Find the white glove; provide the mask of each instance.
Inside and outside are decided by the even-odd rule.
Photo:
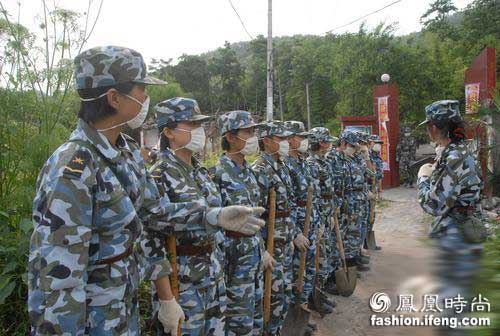
[[[171,300],[160,300],[160,306],[158,314],[158,320],[162,323],[165,333],[171,333],[171,335],[176,335],[178,327],[179,320],[184,320],[185,316],[183,311],[181,307],[173,297]]]
[[[263,265],[265,269],[269,268],[272,270],[277,264],[276,260],[270,255],[268,251],[265,251],[263,255]]]
[[[375,200],[376,198],[375,194],[374,194],[370,191],[368,191],[368,200]]]
[[[304,252],[309,248],[310,244],[309,240],[301,233],[297,235],[293,242],[298,249],[303,252]]]
[[[255,208],[244,206],[235,205],[222,208],[217,219],[217,225],[228,230],[240,232],[246,235],[253,235],[261,228],[265,225],[265,221],[255,217],[260,215],[266,210],[261,207],[255,207]]]
[[[431,175],[434,170],[435,167],[430,163],[428,163],[421,166],[418,173],[418,178],[425,176],[427,177]]]
[[[295,250],[295,246],[292,240],[289,245],[290,247],[290,251],[291,249],[290,253],[293,254]]]

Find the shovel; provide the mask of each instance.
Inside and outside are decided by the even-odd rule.
[[[339,249],[340,254],[342,263],[342,267],[335,271],[335,275],[336,285],[339,294],[345,297],[351,296],[355,289],[357,281],[357,273],[356,269],[352,268],[348,268],[346,263],[344,249],[343,241],[341,235],[337,216],[338,214],[338,210],[332,218],[333,223],[335,228],[337,239],[337,245]]]
[[[303,305],[301,303],[301,297],[303,292],[304,282],[304,276],[306,265],[307,250],[301,252],[299,269],[294,301],[290,307],[283,325],[282,335],[301,336],[308,335],[308,329],[307,327],[311,312],[307,307],[307,303]],[[309,233],[312,209],[313,186],[309,186],[307,193],[306,211],[305,216],[304,229],[303,233],[305,237],[309,237]]]
[[[176,242],[176,237],[172,235],[167,237],[166,241],[167,247],[170,257],[170,262],[172,270],[170,277],[171,289],[173,294],[179,303],[179,293],[178,270],[177,265]],[[181,336],[181,328],[182,320],[179,320],[178,328],[176,335]]]
[[[324,303],[328,301],[328,297],[326,293],[321,290],[320,265],[321,243],[321,235],[317,234],[317,238],[315,254],[315,274],[314,285],[312,293],[312,303],[314,307],[314,310],[318,312],[322,318],[330,312],[325,311],[324,307]]]
[[[369,250],[376,250],[377,246],[376,242],[375,235],[373,228],[375,220],[375,211],[376,201],[374,200],[370,200],[370,214],[369,219],[370,227],[370,231],[368,231],[365,242],[365,247]],[[372,193],[375,194],[376,192],[376,180],[374,176],[372,186]]]
[[[268,216],[267,239],[267,252],[273,257],[274,243],[274,231],[275,227],[276,205],[276,193],[274,189],[275,188],[271,188],[269,196],[269,211]],[[272,271],[269,267],[265,270],[264,281],[264,289],[263,312],[263,318],[265,329],[266,329],[269,323],[270,319],[271,302],[272,282]]]

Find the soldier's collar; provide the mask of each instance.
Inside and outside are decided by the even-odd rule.
[[[247,162],[244,158],[243,163],[243,167],[241,167],[234,161],[227,156],[225,152],[221,157],[220,160],[223,161],[224,161],[232,167],[238,170],[239,171],[244,170],[249,168]]]
[[[277,170],[279,168],[278,163],[271,155],[265,152],[262,153],[262,158],[270,164],[271,164],[274,169]]]
[[[121,133],[117,140],[117,147],[111,144],[108,139],[94,128],[81,119],[78,122],[77,131],[72,134],[71,138],[82,138],[90,142],[109,160],[114,163],[116,163],[121,153],[120,150],[122,149],[131,152],[131,150],[127,142]]]
[[[192,166],[187,164],[176,155],[174,151],[173,152],[170,148],[166,148],[166,149],[160,152],[160,156],[164,158],[166,158],[174,162],[176,162],[184,168],[187,172],[191,172],[191,171],[200,167],[200,163],[193,156],[192,159]]]

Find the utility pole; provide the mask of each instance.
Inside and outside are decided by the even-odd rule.
[[[272,58],[273,58],[272,51],[272,0],[268,0],[268,26],[267,49],[267,93],[266,120],[273,120],[273,84],[272,80],[273,75]]]
[[[310,108],[309,90],[309,83],[306,83],[306,95],[307,113],[307,125],[309,131],[311,128]]]
[[[278,71],[276,69],[275,71],[275,78],[276,78],[278,83],[279,101],[280,113],[281,121],[284,121],[283,106],[282,95],[282,91],[281,86],[280,79],[278,75]]]

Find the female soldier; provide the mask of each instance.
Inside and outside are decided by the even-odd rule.
[[[188,213],[152,226],[165,228],[154,237],[149,256],[165,257],[163,246],[166,234],[173,234],[176,239],[176,247],[180,296],[179,302],[186,316],[186,320],[182,325],[182,334],[191,336],[202,335],[221,335],[224,331],[224,322],[223,315],[226,308],[226,290],[221,262],[223,259],[216,236],[221,234],[219,226],[227,230],[244,235],[253,235],[264,225],[264,221],[250,216],[251,213],[258,215],[263,212],[263,208],[251,208],[244,206],[230,206],[221,209],[220,213],[213,210],[195,213]],[[160,131],[160,159],[151,169],[152,174],[162,195],[167,195],[172,202],[197,202],[204,205],[209,209],[220,209],[222,202],[216,185],[209,176],[208,170],[201,166],[192,154],[202,152],[205,142],[205,133],[201,123],[211,117],[202,115],[196,101],[192,99],[178,97],[162,101],[154,107],[157,113],[157,125]],[[156,311],[158,298],[155,293],[153,299]]]
[[[435,165],[427,164],[421,167],[418,174],[419,201],[424,211],[436,217],[431,229],[431,237],[438,238],[440,250],[438,276],[442,281],[443,288],[447,290],[445,297],[453,297],[459,293],[463,295],[470,289],[474,273],[477,269],[482,246],[468,236],[465,224],[473,215],[477,208],[480,198],[482,183],[475,160],[464,142],[465,137],[464,124],[460,116],[458,101],[444,100],[437,101],[426,107],[426,120],[421,123],[426,125],[428,134],[431,140],[445,147],[439,159]]]
[[[161,200],[155,185],[146,172],[139,148],[134,140],[120,132],[126,127],[139,128],[147,115],[149,99],[145,92],[145,84],[164,84],[164,82],[148,76],[142,56],[134,50],[120,47],[107,46],[90,49],[77,56],[75,75],[78,92],[82,100],[78,125],[68,141],[57,149],[48,160],[39,175],[33,207],[34,231],[31,240],[29,262],[28,305],[33,334],[110,335],[139,335],[137,296],[139,277],[137,257],[133,252],[134,243],[138,241],[142,230],[141,220],[151,216],[164,216],[180,210],[190,213],[201,209],[202,205],[192,202],[172,204],[166,198]],[[164,300],[163,311],[170,311],[170,322],[165,323],[165,329],[174,329],[182,311],[172,295],[167,277],[171,268],[166,260],[149,260],[144,273],[146,278],[155,281],[160,296]]]
[[[261,335],[263,330],[262,301],[263,291],[262,265],[261,260],[263,252],[263,241],[260,233],[249,236],[237,232],[226,230],[226,266],[225,264],[228,304],[226,314],[226,335]],[[220,189],[223,205],[231,205],[235,204],[253,206],[257,206],[260,201],[260,190],[255,176],[245,159],[247,155],[257,154],[259,146],[255,131],[257,125],[248,111],[233,111],[222,115],[219,120],[219,128],[222,135],[222,149],[227,152],[221,156],[215,172],[215,180]]]
[[[149,100],[144,85],[165,83],[147,75],[146,66],[141,55],[133,50],[121,47],[107,46],[93,48],[78,55],[75,60],[76,87],[82,100],[78,125],[68,141],[57,149],[48,160],[39,175],[33,209],[34,230],[30,247],[28,285],[28,308],[33,334],[104,335],[139,335],[137,295],[139,282],[138,254],[133,253],[134,244],[140,242],[143,247],[151,244],[141,238],[142,222],[149,218],[160,217],[167,220],[177,216],[206,211],[206,205],[189,200],[174,204],[166,197],[160,197],[154,181],[148,176],[137,142],[120,132],[126,127],[139,128],[147,116]],[[172,295],[167,275],[170,273],[170,266],[165,258],[147,258],[144,272],[145,278],[154,281],[161,301],[160,316],[165,330],[176,330],[178,320],[183,317],[182,311]],[[222,216],[222,209],[213,209]]]

